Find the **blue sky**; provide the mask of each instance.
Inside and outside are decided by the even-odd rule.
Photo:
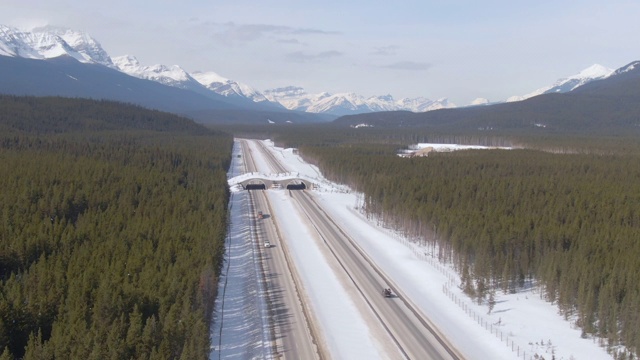
[[[464,105],[479,97],[499,102],[513,95],[523,95],[597,63],[614,69],[640,58],[640,1],[512,1],[400,0],[396,1],[360,0],[345,1],[263,0],[155,0],[151,1],[129,0],[94,1],[90,0],[0,0],[0,24],[22,28],[48,24],[85,31],[98,40],[111,56],[135,55],[143,65],[179,65],[188,71],[214,71],[222,76],[242,82],[259,90],[291,85],[301,86],[311,93],[326,91],[332,93],[353,92],[367,97],[390,94],[397,99],[405,97],[447,98],[458,105]]]

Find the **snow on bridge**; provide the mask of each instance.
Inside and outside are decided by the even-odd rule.
[[[264,174],[262,173],[253,172],[251,173],[247,173],[228,179],[228,183],[232,191],[240,191],[250,189],[269,189],[273,188],[290,189],[312,189],[316,188],[318,180],[305,175],[293,172],[287,173]]]

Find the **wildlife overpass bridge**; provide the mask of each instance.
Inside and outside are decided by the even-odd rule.
[[[314,189],[315,185],[313,179],[307,177],[296,173],[281,173],[273,174],[247,173],[235,177],[228,180],[229,185],[236,190],[260,190],[277,189],[300,190]]]

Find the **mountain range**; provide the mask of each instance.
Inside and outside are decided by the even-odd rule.
[[[159,66],[143,68],[155,76],[148,78],[132,76],[119,69],[117,65],[96,41],[84,33],[52,27],[25,32],[0,25],[0,94],[76,97],[113,100],[140,105],[148,108],[171,112],[189,117],[202,123],[279,123],[290,122],[295,123],[324,122],[334,120],[335,116],[291,111],[278,104],[267,101],[256,102],[244,96],[229,96],[212,91],[189,75],[179,71],[179,67],[167,67]],[[129,64],[131,68],[142,67],[131,59],[118,59],[120,65]],[[173,76],[165,76],[168,72]]]
[[[592,80],[569,91],[561,92],[568,87],[578,85],[573,79],[568,79],[565,86],[558,84],[559,92],[549,88],[546,93],[530,97],[522,101],[506,102],[489,106],[479,106],[451,109],[444,109],[422,113],[402,112],[383,112],[345,116],[333,121],[338,125],[356,127],[398,128],[425,127],[440,131],[474,131],[481,131],[497,133],[520,132],[545,134],[574,133],[588,134],[635,135],[640,133],[640,61],[634,61],[597,80]]]
[[[181,113],[201,112],[209,108],[237,108],[277,113],[281,115],[284,110],[293,110],[297,115],[289,115],[295,119],[300,113],[325,114],[319,121],[327,121],[339,116],[384,111],[399,111],[422,112],[458,107],[446,98],[432,100],[422,97],[396,100],[390,95],[377,96],[366,98],[354,93],[329,93],[309,94],[302,87],[292,86],[265,90],[261,92],[250,86],[221,76],[212,71],[189,73],[179,66],[156,65],[146,66],[139,63],[135,56],[129,55],[111,57],[94,38],[83,32],[50,26],[24,31],[0,25],[0,56],[39,60],[50,60],[65,56],[72,58],[83,64],[100,65],[139,79],[150,80],[168,86],[188,91],[224,104],[200,105],[195,109],[179,109]],[[519,101],[541,94],[564,92],[570,91],[591,81],[604,78],[610,75],[614,70],[598,65],[594,65],[578,74],[558,81],[552,85],[521,96],[512,96],[504,101],[508,102]],[[473,106],[493,104],[502,102],[490,102],[485,99],[476,99],[469,105]],[[176,111],[165,106],[159,109]],[[140,105],[149,106],[148,102]],[[29,93],[27,88],[23,93]],[[268,120],[269,115],[263,117]]]

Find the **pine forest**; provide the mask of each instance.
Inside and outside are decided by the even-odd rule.
[[[0,96],[0,359],[205,359],[209,351],[209,327],[224,246],[228,192],[226,177],[232,143],[231,135],[210,130],[177,116],[113,102],[56,98],[36,98]]]

